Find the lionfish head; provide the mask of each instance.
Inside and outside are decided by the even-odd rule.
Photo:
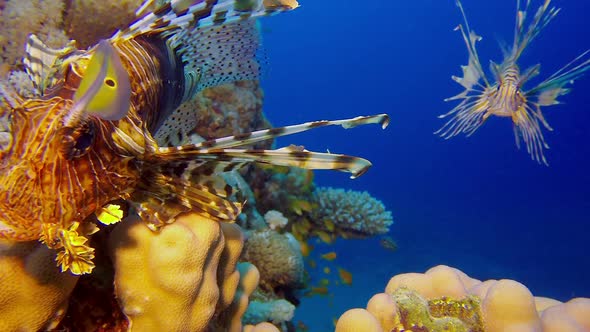
[[[0,237],[18,240],[32,240],[53,235],[44,233],[49,229],[67,229],[72,225],[83,220],[108,202],[122,197],[138,178],[138,173],[135,156],[144,152],[145,140],[134,119],[127,116],[130,95],[128,83],[121,74],[120,63],[113,63],[112,45],[99,44],[87,67],[79,86],[72,98],[65,98],[59,95],[35,99],[5,98],[9,122],[10,142],[1,153],[0,191],[3,196],[0,200]]]

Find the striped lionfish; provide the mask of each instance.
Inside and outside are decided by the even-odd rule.
[[[154,2],[148,0],[138,11],[133,23],[85,51],[75,49],[72,43],[61,50],[50,49],[34,36],[29,37],[24,65],[39,95],[34,98],[23,98],[6,84],[0,84],[0,103],[10,115],[11,144],[1,152],[0,191],[0,238],[16,241],[40,240],[49,248],[57,250],[56,262],[61,269],[76,274],[91,273],[93,266],[94,249],[88,245],[88,236],[97,230],[96,221],[119,222],[122,214],[116,203],[123,200],[154,230],[173,221],[181,212],[192,211],[219,221],[233,221],[240,212],[243,204],[232,201],[233,189],[219,175],[251,162],[319,169],[332,169],[349,172],[355,177],[365,172],[371,164],[368,160],[351,156],[310,152],[301,148],[290,147],[273,150],[238,149],[259,141],[329,125],[339,125],[345,128],[374,123],[387,126],[389,119],[385,114],[333,121],[318,121],[204,141],[198,144],[166,145],[174,137],[185,135],[186,124],[169,121],[181,118],[186,109],[183,105],[198,91],[205,87],[255,76],[257,63],[253,55],[257,40],[253,19],[296,8],[296,1],[266,0],[172,0],[150,12],[146,8]],[[105,213],[112,218],[100,218]]]
[[[466,89],[463,92],[444,101],[461,100],[459,104],[449,112],[438,117],[442,118],[453,116],[444,126],[435,133],[447,139],[462,133],[471,136],[491,115],[511,118],[517,147],[520,148],[521,137],[532,159],[548,166],[543,150],[549,148],[541,130],[541,124],[548,130],[552,130],[542,113],[541,107],[559,104],[558,97],[571,91],[566,86],[572,83],[590,68],[589,50],[584,52],[543,81],[528,90],[523,89],[523,85],[540,73],[540,65],[538,64],[522,72],[517,63],[522,53],[529,44],[558,14],[559,9],[550,6],[551,0],[546,0],[537,10],[530,23],[526,26],[531,5],[531,0],[527,0],[523,10],[521,10],[521,1],[517,0],[517,10],[513,44],[511,49],[503,49],[504,58],[501,64],[491,62],[490,66],[494,81],[490,81],[485,74],[476,49],[476,42],[482,39],[470,29],[461,2],[457,0],[466,26],[460,25],[455,29],[460,31],[466,44],[469,55],[468,65],[462,66],[463,77],[451,77]]]

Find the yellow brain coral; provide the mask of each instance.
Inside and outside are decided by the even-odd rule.
[[[471,278],[459,270],[442,265],[432,268],[423,274],[415,273],[400,274],[390,280],[384,293],[377,294],[369,302],[366,309],[355,309],[347,311],[338,322],[336,332],[350,331],[358,322],[370,320],[369,316],[379,322],[379,326],[363,329],[367,332],[387,331],[398,332],[411,330],[428,331],[458,331],[515,332],[538,331],[555,332],[562,331],[581,332],[590,330],[590,298],[577,298],[565,303],[543,298],[535,298],[525,286],[513,280],[489,280],[484,282]]]

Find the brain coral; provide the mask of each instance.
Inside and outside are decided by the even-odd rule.
[[[332,188],[328,187],[318,187],[315,191],[315,195],[318,205],[313,221],[317,224],[334,224],[336,229],[349,234],[363,237],[373,235],[387,233],[391,224],[393,223],[391,212],[387,210],[382,202],[373,197],[366,191],[361,192],[357,191]]]
[[[352,331],[360,322],[377,321],[378,325],[373,324],[371,328],[364,328],[365,332],[389,331],[396,332],[412,330],[424,332],[433,331],[484,331],[488,332],[513,331],[535,331],[556,332],[560,331],[581,332],[590,330],[590,298],[577,298],[565,303],[544,298],[534,297],[524,285],[512,280],[489,280],[484,282],[471,278],[459,270],[442,265],[432,268],[423,274],[417,273],[400,274],[390,279],[384,293],[374,295],[367,305],[367,309],[353,309],[345,312],[337,323],[336,332]]]
[[[259,270],[261,275],[260,286],[266,290],[271,291],[277,287],[297,288],[302,286],[304,275],[304,262],[298,242],[288,233],[282,234],[272,230],[263,230],[251,233],[246,242],[243,254],[243,259],[255,265]]]

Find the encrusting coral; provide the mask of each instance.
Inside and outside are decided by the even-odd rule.
[[[423,274],[417,273],[400,274],[390,279],[384,293],[375,294],[368,303],[366,309],[351,309],[343,314],[336,325],[336,332],[353,331],[358,324],[367,324],[363,331],[369,332],[388,331],[394,332],[409,331],[483,331],[487,332],[514,331],[537,331],[554,332],[563,331],[590,331],[590,298],[577,298],[565,303],[545,298],[534,297],[524,285],[512,280],[489,280],[484,282],[471,278],[459,270],[442,265],[432,268]]]

